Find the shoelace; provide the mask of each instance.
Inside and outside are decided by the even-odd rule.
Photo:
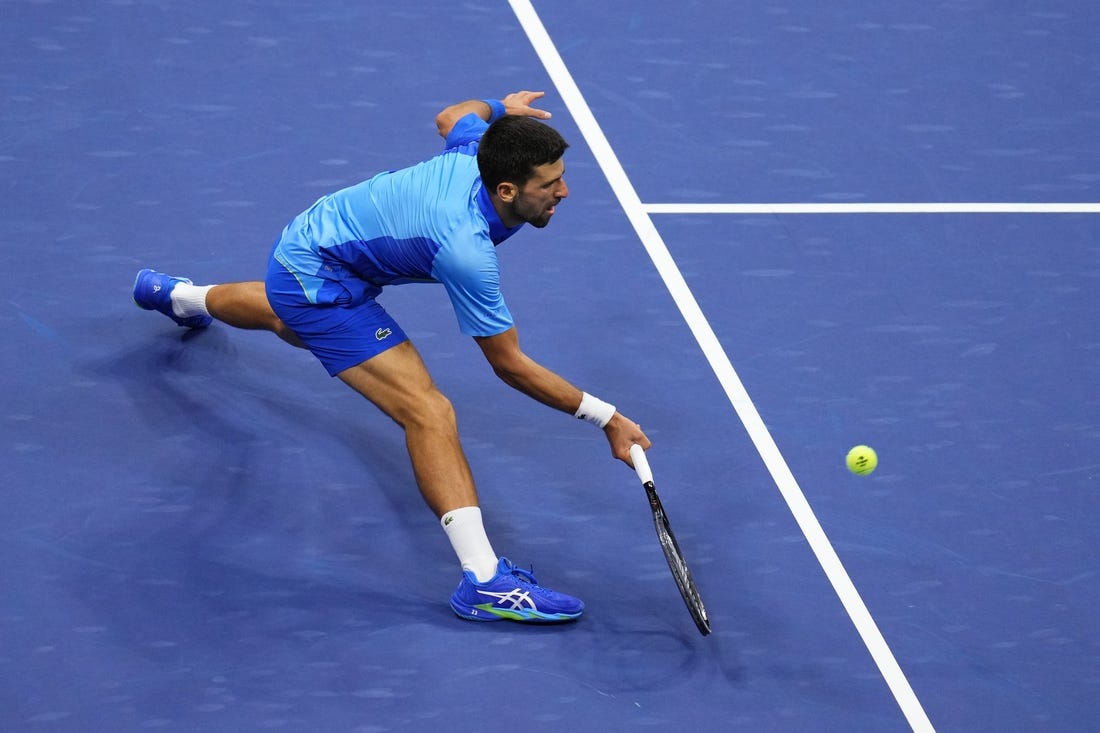
[[[514,565],[510,565],[509,570],[510,574],[516,577],[521,581],[534,586],[538,585],[533,573],[533,565],[530,571],[518,567]]]

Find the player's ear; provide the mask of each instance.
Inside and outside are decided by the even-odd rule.
[[[518,192],[518,188],[514,183],[503,181],[496,188],[496,193],[499,199],[506,203],[510,203],[514,201]]]

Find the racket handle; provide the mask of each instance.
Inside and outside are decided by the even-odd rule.
[[[638,444],[633,444],[630,449],[630,454],[634,467],[639,479],[643,485],[653,481],[652,473],[647,460],[644,449]]]

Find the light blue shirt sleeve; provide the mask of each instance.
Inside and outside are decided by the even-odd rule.
[[[452,304],[462,333],[471,336],[490,336],[499,334],[513,327],[514,321],[505,303],[501,288],[499,263],[494,246],[485,232],[472,229],[459,233],[437,253],[433,266],[432,276],[444,285]],[[462,246],[454,246],[453,242],[463,242]]]
[[[445,149],[457,148],[478,141],[490,125],[476,114],[471,113],[459,119],[448,134],[445,143]]]

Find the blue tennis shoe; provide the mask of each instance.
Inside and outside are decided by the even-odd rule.
[[[140,307],[146,310],[155,310],[169,317],[181,327],[200,328],[208,326],[214,320],[208,315],[199,315],[187,317],[176,316],[172,310],[171,291],[180,283],[193,284],[190,279],[170,276],[150,269],[143,269],[136,276],[133,291],[133,300]]]
[[[473,573],[465,570],[462,580],[452,595],[450,603],[454,612],[462,618],[480,621],[493,621],[508,620],[530,623],[555,623],[572,621],[580,617],[584,609],[583,602],[571,596],[553,591],[538,585],[532,573],[517,567],[505,558],[499,558],[496,576],[484,583],[479,583]]]

